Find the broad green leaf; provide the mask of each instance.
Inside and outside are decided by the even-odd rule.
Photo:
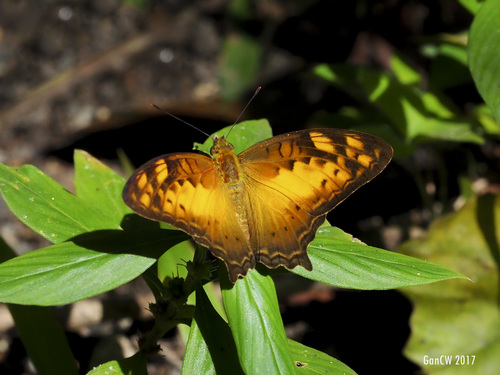
[[[384,250],[368,246],[356,240],[338,228],[323,226],[318,232],[315,239],[308,247],[308,253],[313,265],[313,271],[310,272],[301,267],[296,267],[292,272],[307,278],[340,287],[367,290],[380,290],[397,288],[402,286],[417,285],[454,278],[465,278],[463,275],[432,263]]]
[[[119,226],[124,215],[132,212],[125,204],[122,200],[122,192],[125,182],[123,177],[101,162],[86,152],[81,150],[75,150],[74,156],[75,172],[75,185],[76,195],[91,205],[98,207],[101,212],[106,215],[115,220],[115,225]]]
[[[59,243],[83,233],[101,229],[119,229],[116,220],[102,212],[97,206],[77,197],[65,189],[34,166],[27,165],[17,168],[9,167],[0,164],[0,192],[11,211],[25,224],[43,237],[54,243]]]
[[[119,360],[115,360],[104,363],[88,372],[87,375],[148,375],[146,364],[146,359],[142,353],[138,353],[131,357]]]
[[[298,375],[315,375],[319,374],[338,375],[356,375],[356,373],[346,365],[334,358],[318,350],[311,348],[289,339],[288,344],[291,356],[295,365],[295,373]]]
[[[221,90],[222,98],[228,101],[234,100],[253,85],[256,80],[261,62],[261,46],[254,38],[240,34],[231,34],[224,40],[222,48],[222,57],[218,68],[217,75]]]
[[[210,155],[210,149],[213,144],[213,136],[221,137],[224,136],[233,146],[236,154],[240,153],[249,147],[261,141],[272,137],[272,130],[269,123],[265,118],[260,120],[251,120],[242,122],[235,125],[226,127],[212,134],[203,144],[195,143],[195,149],[202,151]]]
[[[250,270],[245,278],[239,280],[233,285],[229,282],[227,274],[220,269],[218,274],[222,274],[221,280],[222,296],[229,323],[236,345],[241,365],[246,374],[293,374],[295,366],[291,358],[280,312],[274,284],[270,276],[264,276],[255,270]],[[225,267],[222,263],[218,268]]]
[[[498,304],[500,292],[499,282],[500,244],[500,196],[491,196],[487,195],[470,200],[462,209],[437,220],[432,225],[426,237],[403,244],[400,251],[406,254],[428,260],[459,271],[470,277],[474,282],[459,279],[446,281],[430,286],[405,288],[401,291],[411,299],[414,309],[410,322],[412,333],[404,351],[406,356],[423,368],[426,374],[495,374],[500,367],[500,309]],[[438,358],[442,355],[452,356],[452,365],[437,365],[424,362],[424,357]],[[476,356],[474,365],[455,365],[456,356]]]
[[[185,236],[177,231],[154,231],[141,233],[116,230],[109,230],[90,233],[79,236],[70,241],[29,252],[0,264],[0,302],[48,306],[67,304],[97,295],[113,289],[130,281],[140,275],[155,262],[160,255],[174,244],[185,239]]]
[[[483,5],[477,14],[473,22],[470,30],[469,49],[469,64],[473,78],[479,92],[493,113],[497,121],[500,122],[500,88],[498,84],[500,80],[500,56],[498,53],[498,47],[500,44],[500,11],[500,0],[487,0]]]
[[[238,358],[235,343],[230,329],[228,325],[217,312],[212,305],[203,288],[199,288],[196,292],[196,309],[186,350],[183,365],[183,374],[208,374],[212,373],[223,374],[243,374]]]
[[[204,296],[202,301],[198,299],[196,304],[197,312],[191,327],[190,337],[187,345],[183,367],[183,373],[188,374],[198,373],[209,374],[236,374],[240,371],[238,362],[232,363],[238,359],[236,353],[232,354],[233,349],[235,352],[234,342],[228,325],[217,313],[211,305],[209,300]],[[291,357],[295,366],[295,373],[304,375],[321,373],[355,375],[355,372],[338,360],[312,348],[303,345],[292,340],[287,340]],[[218,360],[223,362],[216,372],[212,361],[212,356],[219,356]],[[201,321],[208,331],[203,335],[195,321]],[[226,346],[221,346],[223,342],[227,342]],[[208,347],[212,348],[209,353]],[[202,309],[198,310],[201,305]]]

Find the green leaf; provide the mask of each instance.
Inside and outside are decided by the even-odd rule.
[[[249,147],[261,141],[272,137],[272,130],[269,123],[265,118],[260,120],[251,120],[242,122],[235,125],[226,127],[212,134],[203,144],[195,143],[194,149],[202,151],[210,155],[210,149],[213,144],[213,137],[215,136],[219,137],[226,136],[233,146],[236,154],[240,153]]]
[[[69,192],[34,166],[27,165],[17,168],[9,167],[0,164],[0,191],[7,205],[17,218],[41,236],[54,243],[59,243],[83,233],[101,229],[118,229],[117,220],[103,213],[95,204],[91,204],[77,197]]]
[[[361,67],[354,67],[343,65],[328,65],[324,64],[316,67],[314,71],[319,77],[331,82],[347,92],[354,98],[363,103],[369,103],[380,113],[384,115],[389,124],[408,140],[414,140],[418,138],[463,142],[482,143],[483,139],[475,130],[476,124],[462,119],[454,115],[452,111],[443,104],[436,95],[430,92],[423,93],[413,86],[414,79],[408,78],[410,85],[406,85],[398,81],[390,73],[376,71]]]
[[[500,11],[500,0],[488,0],[483,5],[477,14],[471,26],[469,44],[469,63],[472,75],[479,92],[493,113],[497,121],[500,122],[500,88],[498,84],[500,80],[500,56],[498,53],[498,47],[500,44]]]
[[[104,363],[88,372],[87,375],[148,375],[146,364],[146,359],[143,354],[139,352],[133,356],[125,359],[111,361]]]
[[[234,341],[229,326],[217,313],[203,291],[200,299],[197,291],[197,308],[194,321],[191,326],[190,338],[187,345],[183,367],[183,373],[188,374],[198,373],[209,374],[237,374],[242,372],[239,364]],[[355,372],[338,360],[312,348],[303,345],[292,340],[287,340],[290,353],[297,374],[316,374],[320,373],[337,374],[355,374]],[[196,322],[205,327],[202,334]],[[220,360],[216,372],[213,363]],[[265,373],[272,373],[269,369]],[[247,335],[250,335],[247,328]],[[216,359],[212,362],[212,357]]]
[[[295,374],[300,375],[314,375],[318,374],[339,375],[356,375],[356,373],[346,365],[334,358],[318,350],[311,348],[289,339],[288,342],[289,349],[295,365]]]
[[[125,204],[122,200],[122,191],[126,180],[120,175],[104,164],[86,152],[81,150],[75,150],[74,156],[75,172],[75,177],[74,175],[76,195],[90,204],[99,208],[101,212],[115,222],[115,226],[120,226],[122,217],[127,214],[132,212]]]
[[[229,327],[213,307],[203,288],[198,288],[196,292],[196,308],[189,338],[186,349],[182,370],[184,374],[236,374],[243,374],[238,358],[235,343]]]
[[[165,231],[137,232],[131,232],[106,230],[82,235],[70,241],[29,252],[0,264],[0,301],[4,302],[47,306],[67,304],[103,293],[124,284],[140,275],[155,262],[158,257],[171,246],[185,239],[185,236],[177,231]]]
[[[323,226],[318,232],[314,241],[309,245],[308,252],[314,270],[310,272],[301,267],[296,267],[292,272],[301,276],[328,284],[340,287],[367,290],[380,290],[397,288],[402,286],[417,285],[454,278],[466,278],[465,276],[441,266],[417,259],[392,252],[368,246],[356,240],[338,228]]]
[[[401,291],[410,298],[414,307],[410,323],[412,333],[404,351],[406,356],[423,368],[426,374],[494,374],[500,367],[500,309],[498,304],[500,293],[499,281],[500,249],[500,196],[485,195],[471,200],[460,210],[436,220],[431,226],[426,237],[404,243],[400,250],[406,254],[428,260],[459,271],[469,276],[474,282],[463,280],[450,280],[430,286],[405,288]],[[426,356],[439,359],[441,355],[451,356],[453,364],[448,366],[423,362]],[[466,356],[470,359],[475,356],[475,365],[455,365],[456,357]]]
[[[227,273],[221,272],[220,268],[226,266],[220,263],[218,274],[222,274],[221,280],[222,296],[229,323],[236,345],[241,365],[246,374],[293,374],[295,366],[291,358],[280,312],[274,284],[270,276],[264,276],[255,270],[249,271],[246,277],[238,280],[233,286],[228,280]]]

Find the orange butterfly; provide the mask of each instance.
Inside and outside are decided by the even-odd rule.
[[[392,159],[393,150],[389,144],[375,136],[355,131],[336,129],[311,129],[292,132],[273,137],[256,144],[236,155],[231,144],[223,137],[214,137],[211,152],[212,158],[194,153],[176,153],[160,156],[144,164],[130,177],[123,191],[123,198],[126,204],[136,212],[149,219],[166,222],[188,233],[199,244],[207,247],[215,257],[222,259],[227,267],[230,279],[234,284],[239,276],[243,276],[259,262],[270,268],[284,267],[292,269],[299,265],[310,271],[312,266],[307,254],[307,246],[313,239],[318,228],[325,220],[327,213],[357,189],[380,173]]]

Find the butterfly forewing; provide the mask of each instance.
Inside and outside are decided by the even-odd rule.
[[[169,154],[155,159],[141,167],[130,178],[123,192],[124,201],[136,212],[148,218],[167,222],[192,235],[196,242],[208,247],[214,255],[225,261],[231,281],[235,283],[239,275],[243,276],[259,261],[271,268],[282,266],[292,269],[299,265],[311,271],[312,266],[307,254],[307,246],[314,238],[316,231],[325,220],[327,213],[357,189],[380,173],[392,158],[392,148],[385,142],[376,137],[359,132],[337,129],[314,129],[294,132],[274,137],[250,147],[236,157],[230,144],[222,138],[214,140],[213,159],[190,153]]]

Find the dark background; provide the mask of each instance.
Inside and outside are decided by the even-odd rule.
[[[204,142],[203,134],[151,108],[150,103],[155,103],[209,133],[234,122],[257,86],[264,87],[245,113],[244,118],[268,118],[275,134],[307,127],[313,114],[331,112],[353,102],[347,95],[311,76],[311,68],[317,63],[345,62],[388,69],[390,56],[397,52],[424,75],[429,64],[419,51],[423,41],[439,33],[455,33],[468,29],[473,18],[456,0],[400,1],[396,0],[364,1],[251,1],[244,17],[231,12],[226,0],[190,1],[173,0],[127,3],[116,0],[92,1],[29,1],[3,0],[0,4],[0,162],[9,165],[34,164],[72,191],[72,155],[75,148],[83,149],[122,172],[117,156],[119,149],[137,166],[160,154],[191,150],[193,142]],[[291,337],[338,358],[360,374],[419,374],[418,367],[404,358],[401,352],[409,334],[410,302],[396,291],[361,292],[335,289],[280,277],[277,282],[284,322]],[[394,161],[386,171],[339,206],[329,216],[330,222],[371,245],[392,249],[409,236],[409,224],[425,228],[428,220],[422,212],[421,197],[407,168]],[[57,308],[57,312],[66,323],[74,351],[83,369],[87,368],[92,353],[106,345],[110,337],[126,337],[134,345],[138,330],[148,331],[152,318],[146,311],[148,296],[140,280],[130,285],[95,299],[113,312],[90,324],[70,325],[69,314],[74,307]],[[256,38],[262,47],[261,67],[254,83],[229,101],[218,82],[223,43],[226,38],[242,34]],[[25,353],[5,312],[0,336],[7,349],[0,349],[0,373],[27,373]],[[20,253],[47,245],[16,220],[0,202],[0,233],[10,245]],[[163,355],[156,359],[150,369],[151,374],[178,374],[184,351],[178,335],[173,334],[162,342]],[[463,85],[446,93],[458,106],[466,106],[468,100],[480,100],[472,85]],[[456,177],[460,171],[449,170],[448,200],[457,196]],[[444,157],[454,159],[452,147]],[[123,307],[122,311],[114,311],[110,305]]]

